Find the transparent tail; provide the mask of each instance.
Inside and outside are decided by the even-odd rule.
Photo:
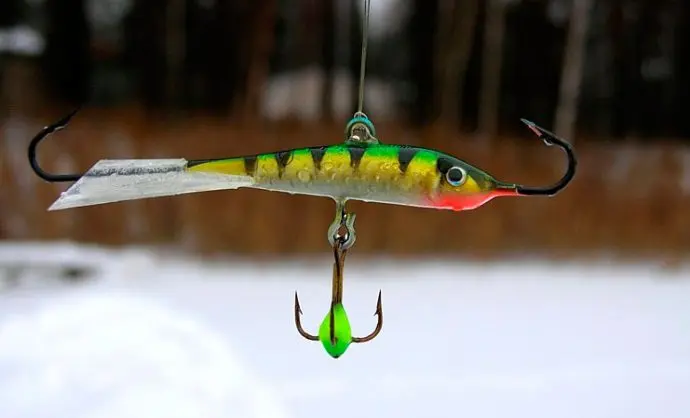
[[[190,172],[186,170],[187,160],[181,159],[142,159],[120,160],[102,160],[98,162],[81,177],[50,206],[51,211],[125,201],[218,190],[228,190],[251,186],[254,182],[251,177],[213,173]]]

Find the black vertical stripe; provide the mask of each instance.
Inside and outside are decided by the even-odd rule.
[[[418,152],[418,148],[406,147],[401,147],[398,152],[398,160],[401,173],[405,173],[411,161]]]
[[[320,147],[318,148],[311,148],[310,150],[311,154],[314,164],[316,170],[319,171],[321,167],[321,162],[325,154],[325,147]]]
[[[445,175],[449,169],[456,165],[455,164],[451,159],[450,159],[446,157],[439,157],[437,161],[437,170],[443,175]]]
[[[365,152],[365,148],[359,147],[349,147],[347,148],[350,155],[351,160],[350,162],[351,166],[355,169],[357,169],[363,157]]]
[[[245,170],[246,174],[250,176],[254,176],[256,171],[257,163],[257,157],[255,156],[247,156],[245,157],[244,158],[244,162]]]
[[[275,153],[275,158],[277,162],[279,173],[279,177],[282,177],[286,166],[289,164],[293,157],[292,151],[283,151]]]

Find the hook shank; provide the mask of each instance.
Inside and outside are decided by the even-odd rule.
[[[337,305],[342,304],[343,284],[343,270],[345,257],[347,250],[342,248],[343,241],[345,241],[345,237],[338,237],[333,246],[333,252],[335,261],[333,267],[332,290],[332,296],[329,311],[329,340],[334,346],[336,342],[335,327],[335,309]],[[301,323],[301,319],[302,311],[300,306],[297,292],[295,292],[294,307],[294,315],[296,327],[299,333],[306,339],[312,341],[319,341],[319,336],[308,333],[303,327]]]
[[[336,306],[342,304],[343,296],[343,275],[344,263],[347,249],[342,247],[346,239],[345,237],[339,237],[336,241],[333,247],[334,259],[335,259],[334,266],[332,284],[332,298],[330,308],[330,328],[329,336],[331,344],[336,344],[336,339],[335,310]]]

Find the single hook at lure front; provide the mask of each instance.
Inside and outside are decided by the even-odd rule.
[[[322,322],[317,335],[313,335],[305,331],[301,323],[302,312],[297,293],[295,291],[294,312],[296,327],[301,336],[310,341],[320,341],[328,354],[336,359],[342,356],[352,343],[364,343],[373,340],[381,332],[383,324],[383,317],[381,297],[381,291],[379,291],[376,308],[374,315],[377,316],[377,324],[374,330],[368,335],[364,337],[354,337],[352,331],[349,319],[343,303],[343,272],[345,260],[348,249],[352,247],[355,239],[354,226],[354,214],[347,213],[344,209],[344,203],[339,202],[336,216],[335,227],[331,226],[329,240],[333,246],[334,262],[332,284],[332,297],[329,311]]]
[[[550,186],[544,187],[531,187],[520,185],[513,185],[508,187],[514,187],[518,195],[528,196],[531,195],[552,196],[556,194],[566,187],[574,177],[577,165],[577,161],[573,152],[571,145],[557,136],[552,132],[545,129],[537,125],[533,122],[523,118],[521,121],[548,146],[557,146],[565,151],[568,161],[566,172],[558,182]]]

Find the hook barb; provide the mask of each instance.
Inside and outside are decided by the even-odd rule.
[[[294,305],[294,314],[296,327],[301,336],[310,341],[318,341],[320,337],[310,334],[304,330],[301,323],[301,319],[302,311],[300,306],[297,292],[295,292]]]
[[[353,343],[365,343],[370,341],[376,338],[381,331],[383,326],[383,315],[381,297],[382,297],[380,289],[378,296],[376,310],[374,314],[377,318],[377,324],[374,330],[368,335],[364,337],[353,337],[352,340]]]
[[[63,118],[54,123],[43,128],[31,141],[28,148],[28,157],[30,165],[35,174],[44,180],[50,182],[75,182],[84,174],[54,174],[48,173],[41,168],[37,161],[36,150],[39,143],[47,137],[56,132],[65,128],[73,117],[77,114],[81,107],[78,107]]]
[[[533,122],[523,118],[520,120],[548,146],[554,145],[562,149],[566,154],[568,161],[567,169],[563,177],[551,186],[543,187],[532,187],[516,184],[502,184],[500,188],[513,190],[517,195],[530,196],[553,196],[565,188],[572,180],[576,172],[577,160],[572,148],[571,144],[560,138],[553,133],[537,125]]]

